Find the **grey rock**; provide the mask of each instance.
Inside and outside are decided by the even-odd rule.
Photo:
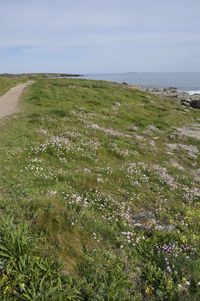
[[[175,87],[170,87],[168,88],[141,88],[141,90],[147,92],[164,99],[170,99],[174,100],[178,103],[187,107],[191,107],[199,109],[200,107],[200,94],[189,95],[187,92],[178,91]]]
[[[153,218],[154,220],[155,216],[154,213],[150,211],[144,211],[140,212],[134,215],[133,218],[135,220],[147,219],[151,219]]]
[[[181,103],[183,105],[187,107],[190,107],[191,106],[191,102],[189,101],[182,100]]]
[[[175,228],[175,226],[174,225],[164,224],[161,222],[156,220],[155,215],[153,212],[149,211],[143,211],[138,213],[133,216],[133,224],[135,228],[142,230],[147,230],[147,231],[155,229],[153,230],[156,230],[166,232],[172,232]]]
[[[191,100],[200,100],[200,94],[195,94],[190,96]]]
[[[175,226],[173,225],[156,225],[155,228],[157,230],[167,232],[172,232],[175,228]]]
[[[150,229],[156,224],[156,221],[154,213],[150,211],[143,211],[138,213],[133,216],[133,225],[137,228],[149,230]]]
[[[191,100],[190,105],[191,107],[195,108],[200,109],[200,100]]]

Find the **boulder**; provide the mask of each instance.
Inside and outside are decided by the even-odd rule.
[[[174,87],[171,87],[167,88],[155,88],[143,89],[143,91],[145,91],[164,99],[172,99],[183,105],[187,107],[200,108],[200,94],[189,95],[188,93],[179,91],[175,88]]]
[[[200,109],[200,99],[198,100],[191,100],[190,105],[191,107]]]
[[[200,94],[195,94],[190,96],[191,102],[190,103],[191,107],[196,108],[198,108],[199,110],[200,106]]]
[[[187,107],[190,107],[191,106],[191,102],[189,101],[181,100],[181,104]]]

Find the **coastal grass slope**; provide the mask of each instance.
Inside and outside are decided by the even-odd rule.
[[[17,85],[18,84],[25,83],[28,79],[28,77],[24,75],[25,76],[13,76],[12,78],[4,76],[1,76],[0,74],[0,96],[4,94],[6,92],[11,88]]]
[[[198,123],[200,119],[200,111],[182,106],[173,101],[163,100],[129,86],[106,82],[75,79],[44,79],[40,78],[25,91],[21,104],[22,112],[0,121],[0,291],[0,300],[77,300],[107,300],[111,301],[134,300],[199,300],[200,296],[200,231],[200,162],[199,158],[200,140],[183,135],[180,129]],[[0,94],[16,83],[12,78],[0,80]]]

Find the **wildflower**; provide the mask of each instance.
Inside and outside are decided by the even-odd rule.
[[[153,287],[149,286],[148,285],[145,291],[145,292],[147,295],[151,295],[152,294],[154,290]]]
[[[182,288],[182,284],[178,284],[177,288],[178,286],[178,290],[182,290],[183,286]]]

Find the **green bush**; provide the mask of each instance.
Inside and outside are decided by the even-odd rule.
[[[0,234],[0,298],[4,300],[42,301],[71,300],[79,300],[79,295],[77,291],[74,287],[74,281],[69,277],[60,276],[60,265],[47,258],[38,255],[36,246],[37,241],[30,238],[28,232],[28,227],[24,224],[18,225],[14,225],[11,220],[7,221],[1,221]]]

